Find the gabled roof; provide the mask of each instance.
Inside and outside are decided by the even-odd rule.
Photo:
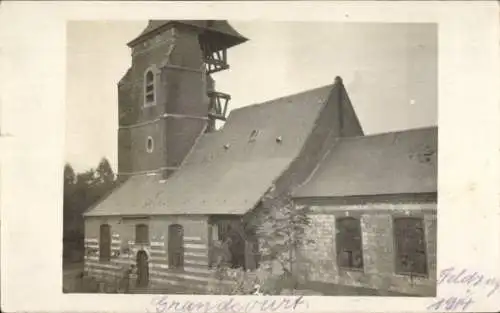
[[[302,187],[297,189],[294,194],[295,198],[316,197],[335,197],[431,193],[437,192],[437,127],[424,128],[366,136],[347,138],[337,138],[333,144],[331,150],[312,176]]]
[[[164,183],[160,183],[156,177],[140,176],[132,177],[107,198],[86,214],[87,216],[104,215],[209,214],[243,214],[252,209],[275,181],[298,155],[328,100],[334,84],[259,104],[233,110],[223,128],[215,132],[202,135],[181,167]]]
[[[248,40],[234,29],[226,20],[215,20],[211,21],[207,20],[150,20],[144,30],[134,39],[128,43],[129,48],[133,46],[145,39],[146,39],[151,35],[164,29],[176,24],[181,24],[200,29],[203,29],[208,32],[214,34],[223,35],[227,44],[227,48],[244,42]]]

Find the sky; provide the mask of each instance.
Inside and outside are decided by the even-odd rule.
[[[371,134],[437,125],[437,67],[437,26],[433,24],[345,23],[313,22],[229,21],[236,30],[250,40],[228,50],[229,70],[214,74],[218,91],[231,94],[230,110],[333,83],[335,76],[341,76],[365,133]],[[131,63],[130,49],[125,44],[136,36],[146,27],[147,21],[72,21],[67,24],[67,30],[66,159],[77,171],[83,171],[97,166],[100,159],[106,157],[116,171],[117,155],[118,104],[117,95],[117,83]]]

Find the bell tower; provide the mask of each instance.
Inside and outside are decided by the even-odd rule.
[[[118,175],[123,178],[135,175],[157,175],[164,180],[178,168],[195,143],[197,138],[205,132],[214,131],[216,120],[225,121],[230,95],[216,90],[212,74],[229,68],[227,60],[227,50],[248,40],[231,27],[227,21],[219,20],[152,20],[138,37],[127,44],[132,49],[132,64],[118,84],[119,119],[118,142]]]

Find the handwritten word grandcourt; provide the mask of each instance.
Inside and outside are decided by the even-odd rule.
[[[155,313],[181,312],[192,313],[227,312],[232,312],[236,313],[243,312],[247,313],[254,312],[275,312],[280,310],[291,311],[302,308],[303,309],[307,307],[307,303],[302,296],[296,297],[287,297],[271,298],[267,299],[263,298],[247,300],[239,299],[234,297],[224,298],[220,300],[211,301],[179,300],[170,300],[167,295],[159,298],[154,298],[152,304],[155,308]]]

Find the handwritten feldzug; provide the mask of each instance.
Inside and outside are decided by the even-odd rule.
[[[281,309],[290,312],[302,307],[308,307],[307,303],[302,296],[296,297],[281,297],[278,299],[254,299],[242,300],[231,297],[226,297],[213,301],[179,300],[169,299],[168,296],[155,297],[151,304],[153,305],[155,313],[167,313],[171,312],[186,313],[198,313],[221,312],[243,312],[247,313],[254,312],[275,312]]]
[[[428,310],[435,311],[466,311],[475,301],[475,297],[478,291],[486,291],[486,297],[489,298],[499,291],[500,287],[500,279],[495,277],[486,275],[480,272],[464,268],[460,269],[460,268],[451,267],[441,271],[436,285],[461,285],[466,289],[465,293],[459,296],[443,297],[439,297],[433,301],[433,303],[427,307]]]

